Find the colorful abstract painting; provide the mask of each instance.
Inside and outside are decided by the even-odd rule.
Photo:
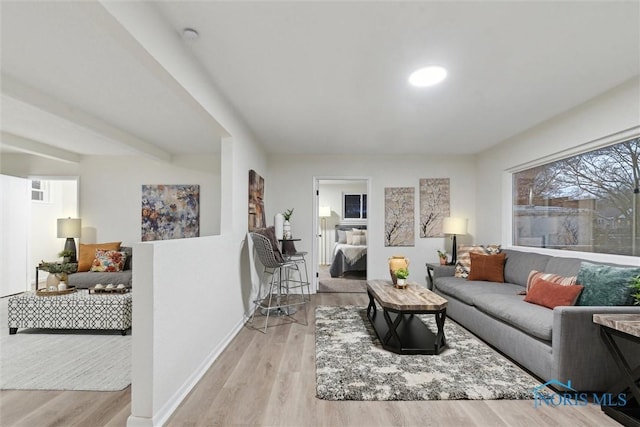
[[[443,218],[450,216],[450,178],[434,178],[432,179],[420,179],[420,238],[444,237],[442,230],[442,226]]]
[[[248,231],[254,231],[252,230],[266,227],[266,221],[264,207],[264,179],[253,170],[249,170],[249,177],[248,200],[249,211],[248,212]]]
[[[415,188],[411,187],[398,187],[396,188],[385,188],[385,246],[414,246],[415,242],[414,222],[415,220],[414,208],[415,198]]]
[[[141,229],[142,241],[164,240],[195,237],[199,237],[199,185],[142,185],[142,225]]]

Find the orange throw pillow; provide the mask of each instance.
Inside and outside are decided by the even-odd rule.
[[[546,307],[552,309],[557,306],[574,306],[584,286],[580,285],[561,285],[539,278],[533,281],[534,282],[523,301]]]
[[[504,281],[504,269],[506,254],[502,253],[494,255],[486,255],[474,253],[470,253],[471,263],[470,271],[467,280],[487,281],[503,283]]]
[[[95,258],[96,253],[96,249],[109,250],[119,250],[120,248],[121,242],[108,242],[110,243],[88,244],[80,244],[78,256],[78,272],[85,272],[89,271],[93,262]]]

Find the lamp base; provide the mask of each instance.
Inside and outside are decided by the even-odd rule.
[[[75,263],[77,262],[77,255],[76,248],[75,239],[71,237],[68,237],[65,242],[64,248],[65,252],[66,250],[73,251],[73,255],[70,258],[70,262]]]
[[[452,258],[451,265],[455,265],[457,261],[457,245],[456,236],[454,233],[452,239],[453,240],[452,245]]]

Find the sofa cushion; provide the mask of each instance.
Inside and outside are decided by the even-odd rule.
[[[474,253],[470,253],[471,263],[471,267],[467,280],[486,281],[502,283],[504,282],[504,272],[505,254],[485,255]]]
[[[528,293],[531,288],[536,280],[540,278],[553,283],[560,285],[568,286],[576,284],[577,276],[569,276],[567,277],[557,274],[541,272],[534,270],[532,270],[529,275],[526,286],[526,290],[522,293],[524,294]]]
[[[95,258],[90,269],[93,272],[116,272],[123,271],[127,255],[122,251],[97,249]]]
[[[84,244],[80,243],[79,247],[78,256],[78,272],[88,272],[95,258],[95,253],[96,249],[111,250],[119,250],[121,242],[108,242],[110,243],[88,244]]]
[[[449,295],[470,305],[474,305],[474,297],[477,295],[483,295],[488,293],[501,294],[517,294],[517,292],[523,288],[519,286],[507,283],[498,283],[482,281],[470,281],[462,278],[450,277],[443,277],[435,279],[435,285],[438,291],[446,295]]]
[[[586,306],[609,306],[632,305],[632,297],[631,280],[635,277],[640,275],[640,267],[620,267],[582,262],[577,278],[578,284],[584,285],[584,289],[578,300],[577,305]]]
[[[480,295],[475,295],[473,299],[476,308],[519,329],[528,334],[545,341],[551,341],[552,337],[553,315],[553,311],[543,306],[527,303],[523,301],[523,297],[519,296],[514,293],[508,294],[487,293]]]
[[[455,277],[467,278],[470,270],[471,264],[470,253],[474,253],[486,255],[496,254],[500,253],[500,245],[489,245],[485,246],[481,245],[475,246],[460,246],[457,252],[457,257],[455,273]]]
[[[522,252],[507,249],[503,251],[506,255],[504,276],[505,282],[517,284],[525,287],[529,275],[532,270],[543,271],[547,272],[546,265],[551,258],[550,256],[529,252]],[[555,273],[555,271],[549,271]]]
[[[86,289],[94,286],[97,284],[104,284],[102,285],[112,284],[117,285],[122,283],[127,287],[132,287],[132,270],[125,270],[127,271],[115,272],[81,272],[68,275],[68,285],[76,287],[78,289]]]
[[[577,276],[579,270],[581,265],[582,260],[577,258],[561,257],[551,257],[548,262],[546,267],[545,272],[550,273],[558,274],[564,276]]]
[[[578,298],[583,288],[581,285],[564,285],[555,283],[538,277],[533,283],[524,300],[524,301],[546,307],[552,309],[558,306],[573,306]]]

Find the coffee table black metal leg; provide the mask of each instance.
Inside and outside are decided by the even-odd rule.
[[[369,304],[367,308],[367,315],[370,320],[374,319],[376,315],[377,309],[373,295],[369,292],[368,291],[369,300]]]
[[[438,352],[440,348],[446,346],[446,337],[444,333],[444,325],[446,318],[446,310],[444,310],[435,314],[435,318],[437,326],[436,344],[437,348]]]
[[[383,315],[388,326],[388,330],[383,340],[383,343],[386,344],[388,343],[392,336],[396,338],[401,349],[402,345],[401,341],[396,329],[402,320],[402,314],[398,313],[395,320],[392,322],[388,311],[384,308]]]

